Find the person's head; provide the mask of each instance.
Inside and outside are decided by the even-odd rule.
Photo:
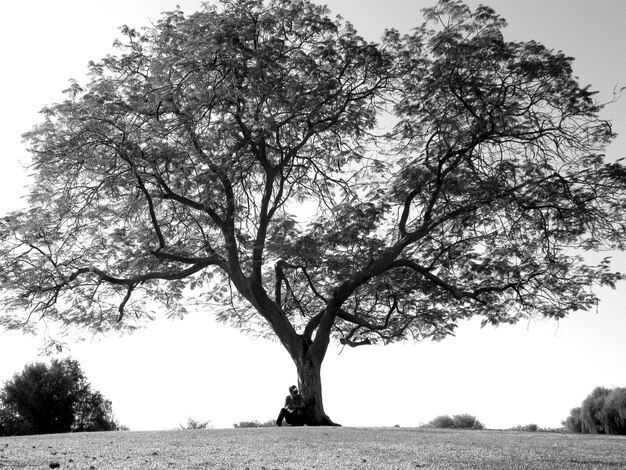
[[[291,393],[289,394],[296,395],[298,394],[298,390],[296,386],[294,385],[293,385],[289,387],[289,391]]]

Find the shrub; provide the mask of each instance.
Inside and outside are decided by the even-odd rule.
[[[515,431],[532,432],[536,432],[539,430],[539,426],[535,424],[530,424],[526,425],[518,425],[510,429]]]
[[[428,426],[431,427],[443,429],[452,428],[454,427],[454,422],[452,418],[448,415],[442,415],[438,416],[428,423]]]
[[[484,425],[474,416],[467,414],[459,414],[452,417],[448,415],[442,415],[435,418],[426,425],[430,427],[442,429],[448,429],[452,428],[459,429],[484,429]]]
[[[196,420],[190,417],[189,416],[187,423],[179,425],[180,429],[184,430],[203,429],[208,429],[212,428],[211,422],[210,420],[204,421]]]
[[[235,428],[250,428],[269,427],[273,427],[277,424],[275,424],[275,420],[270,420],[263,422],[259,422],[258,420],[250,421],[242,421],[238,423],[233,424],[234,429]]]
[[[454,428],[461,429],[484,429],[484,425],[474,416],[467,414],[461,414],[453,416]]]

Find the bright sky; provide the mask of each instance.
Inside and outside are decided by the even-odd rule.
[[[323,367],[324,405],[332,420],[351,426],[416,426],[442,414],[471,413],[492,429],[533,423],[554,428],[597,386],[626,386],[626,285],[615,290],[598,290],[601,300],[597,311],[576,313],[559,322],[533,321],[513,326],[480,329],[478,320],[461,325],[456,336],[439,343],[405,343],[386,347],[330,348]],[[133,430],[172,429],[191,418],[209,420],[217,427],[230,427],[241,420],[267,420],[276,417],[289,385],[296,382],[295,368],[280,343],[257,340],[212,321],[210,310],[195,312],[182,321],[158,320],[132,336],[94,338],[72,345],[70,354],[80,361],[93,386],[111,400],[118,420]],[[3,170],[0,174],[0,214],[18,206],[26,180],[23,165],[29,162],[19,136],[40,120],[36,112],[45,105],[59,99],[70,78],[82,79],[88,60],[98,60],[108,53],[122,23],[138,28],[179,4],[187,14],[197,9],[199,0],[32,0],[3,4],[4,24],[0,31],[0,54],[4,63],[0,77],[3,111],[0,115],[0,144]],[[509,21],[506,39],[536,40],[576,58],[575,70],[582,84],[591,83],[603,101],[611,100],[613,90],[626,85],[626,3],[622,0],[485,0]],[[394,27],[404,32],[421,23],[420,9],[433,4],[434,0],[326,0],[332,11],[351,21],[366,39],[377,40],[385,28]],[[40,339],[0,331],[0,382],[21,371],[26,363],[39,360]],[[608,149],[611,159],[626,155],[626,97],[606,110],[604,117],[613,120],[615,130],[623,135]],[[614,257],[622,271],[626,270],[626,255]]]

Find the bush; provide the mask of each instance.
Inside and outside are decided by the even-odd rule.
[[[519,425],[512,428],[510,429],[515,431],[532,432],[536,432],[539,430],[539,426],[535,424],[530,424],[526,425]]]
[[[454,428],[454,422],[452,418],[448,415],[442,415],[438,416],[428,423],[428,426],[441,429]]]
[[[597,387],[583,402],[581,407],[572,409],[568,418],[561,423],[568,431],[576,433],[609,434],[626,435],[626,388],[616,388],[611,390],[601,387]]]
[[[78,362],[70,359],[52,360],[50,365],[43,363],[35,363],[27,365],[22,372],[14,375],[12,379],[6,382],[0,392],[0,435],[12,435],[60,433],[74,431],[108,431],[117,429],[117,425],[113,419],[110,401],[106,400],[100,392],[93,392],[83,373]]]
[[[457,429],[484,429],[484,425],[474,416],[467,414],[459,414],[452,417],[448,415],[442,415],[437,417],[427,424],[428,427],[443,429],[448,429],[452,428]]]
[[[275,420],[270,420],[263,422],[259,422],[258,420],[250,421],[242,421],[238,423],[233,424],[234,429],[235,428],[250,428],[269,427],[273,427],[276,425]]]
[[[202,421],[193,419],[194,418],[189,417],[187,423],[179,425],[180,429],[184,430],[205,429],[212,429],[211,420],[206,421]]]
[[[484,429],[484,425],[474,416],[467,414],[461,414],[453,416],[454,428],[461,429]]]

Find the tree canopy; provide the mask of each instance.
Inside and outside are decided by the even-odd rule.
[[[85,85],[72,82],[65,101],[43,108],[43,122],[24,136],[34,159],[28,209],[5,216],[0,225],[0,280],[4,307],[14,312],[0,317],[5,328],[25,328],[26,320],[48,318],[66,326],[101,331],[134,328],[159,302],[169,315],[182,315],[191,301],[217,311],[218,318],[239,327],[273,333],[287,349],[298,368],[303,396],[322,402],[319,369],[331,337],[351,346],[428,338],[441,339],[453,333],[460,320],[476,316],[491,324],[512,323],[526,316],[557,318],[597,304],[591,285],[612,285],[623,276],[611,270],[608,259],[597,265],[584,261],[583,250],[624,249],[626,173],[622,164],[605,161],[604,150],[615,135],[588,87],[581,87],[572,73],[572,58],[532,41],[514,42],[504,40],[505,20],[485,5],[473,10],[457,0],[444,0],[424,11],[425,22],[406,36],[390,29],[378,44],[365,42],[351,25],[306,0],[218,1],[187,17],[177,9],[141,33],[125,26],[119,54],[89,64],[91,81]]]

